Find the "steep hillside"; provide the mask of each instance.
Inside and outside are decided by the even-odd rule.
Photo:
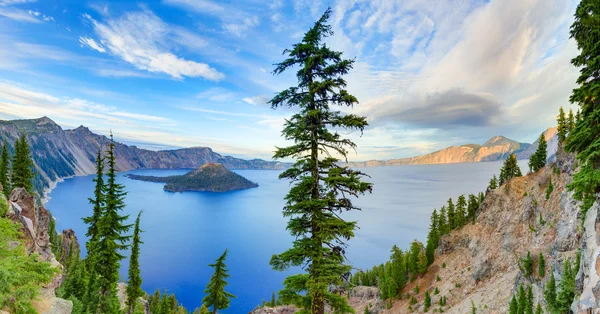
[[[90,174],[94,172],[94,161],[98,148],[106,149],[109,139],[103,136],[92,133],[88,128],[81,126],[72,130],[64,130],[52,120],[46,117],[37,119],[25,120],[0,121],[0,137],[11,146],[22,131],[26,133],[34,159],[37,172],[34,184],[38,191],[42,191],[61,179],[71,176]],[[219,154],[206,147],[197,147],[173,150],[153,151],[122,144],[116,142],[117,170],[122,171],[146,168],[166,169],[189,168],[196,168],[208,163],[219,163],[230,169],[282,169],[286,167],[284,163],[268,161],[257,159],[245,160]]]
[[[501,136],[497,136],[492,138],[482,145],[474,144],[469,144],[458,146],[453,146],[424,155],[408,158],[385,160],[371,160],[363,162],[350,162],[349,165],[353,167],[395,166],[409,164],[440,164],[455,163],[474,162],[493,161],[505,159],[511,153],[519,153],[528,149],[530,144],[517,142]]]
[[[479,313],[508,313],[509,301],[520,285],[532,286],[534,304],[539,303],[545,309],[543,294],[546,281],[553,271],[558,283],[562,277],[562,263],[567,259],[576,260],[577,250],[583,247],[580,267],[576,279],[578,296],[572,307],[575,312],[583,313],[600,307],[600,257],[600,224],[598,220],[600,208],[597,203],[588,213],[586,217],[581,217],[579,203],[566,188],[571,179],[574,158],[570,156],[535,173],[511,180],[508,184],[488,193],[477,214],[476,223],[466,225],[462,228],[442,237],[433,262],[426,274],[407,286],[405,291],[410,297],[394,301],[392,307],[378,313],[410,313],[409,306],[417,313],[424,313],[424,294],[427,289],[431,295],[431,309],[443,309],[445,313],[470,313],[473,303]],[[546,263],[545,276],[536,272],[529,277],[524,274],[522,261],[529,251],[533,258],[534,270],[538,265],[538,255],[542,253]],[[547,186],[551,181],[554,188],[546,199]],[[445,306],[438,305],[442,295],[448,300]],[[411,305],[409,301],[413,295],[418,303]],[[421,288],[415,294],[415,286]],[[433,294],[436,287],[440,293]]]

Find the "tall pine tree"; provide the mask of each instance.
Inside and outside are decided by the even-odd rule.
[[[577,157],[581,164],[580,171],[573,175],[573,180],[569,188],[574,191],[577,198],[584,201],[582,208],[584,212],[592,206],[597,194],[600,190],[600,61],[600,51],[599,47],[600,43],[600,2],[596,0],[581,0],[575,12],[575,20],[571,27],[570,35],[577,43],[580,54],[571,60],[572,64],[580,69],[580,75],[577,80],[578,87],[574,89],[569,102],[579,105],[581,110],[581,120],[575,125],[575,129],[571,132],[565,150],[578,153]]]
[[[142,231],[140,228],[140,219],[142,212],[140,210],[135,222],[132,242],[130,259],[128,273],[128,284],[126,289],[127,295],[128,314],[132,314],[137,299],[143,295],[143,291],[141,287],[142,281],[140,274],[139,264],[140,244],[144,244],[140,239],[140,234]]]
[[[124,235],[132,226],[125,223],[129,215],[121,215],[120,212],[125,206],[124,200],[126,193],[124,190],[124,186],[116,182],[117,176],[115,166],[114,141],[111,133],[111,139],[106,156],[108,167],[104,210],[98,222],[98,242],[96,250],[96,271],[99,275],[98,279],[101,298],[98,313],[105,313],[110,314],[118,312],[118,301],[116,297],[116,288],[119,278],[120,261],[125,257],[119,251],[127,249],[130,236]]]
[[[34,191],[32,181],[34,176],[33,169],[34,165],[25,134],[22,133],[15,143],[15,153],[13,157],[11,179],[13,188],[24,188],[30,192]]]
[[[575,120],[574,115],[572,109],[570,109],[569,112],[568,119],[567,130],[569,133],[570,134],[574,128],[575,126]]]
[[[559,110],[559,114],[557,117],[557,127],[559,143],[561,144],[565,141],[568,130],[568,122],[566,118],[565,113],[562,107],[561,106]]]
[[[452,198],[449,198],[447,202],[448,203],[447,212],[447,218],[448,222],[449,230],[452,230],[456,228],[456,220],[455,215],[456,217],[455,207],[453,203]]]
[[[9,171],[10,169],[10,158],[8,148],[6,141],[3,142],[2,151],[0,157],[0,183],[2,186],[4,194],[8,198],[12,189],[10,183]]]
[[[96,176],[93,180],[95,184],[94,195],[92,198],[88,198],[89,203],[93,205],[92,215],[81,219],[89,226],[86,235],[89,239],[86,245],[88,255],[87,259],[91,261],[93,258],[95,253],[94,248],[97,244],[98,240],[98,224],[103,214],[105,203],[105,198],[106,186],[104,180],[104,159],[101,154],[101,150],[99,148],[96,158]]]
[[[224,250],[226,251],[218,258],[214,264],[210,264],[215,270],[205,290],[206,295],[202,301],[207,307],[213,307],[213,314],[216,314],[218,310],[229,308],[230,298],[236,298],[233,294],[225,291],[225,288],[228,283],[225,279],[231,276],[227,272],[228,270],[225,261],[228,250]]]
[[[345,90],[346,83],[343,77],[351,70],[354,60],[343,59],[341,52],[332,51],[322,41],[333,33],[327,22],[332,12],[329,8],[304,36],[301,42],[283,52],[290,57],[277,65],[274,74],[279,74],[297,66],[298,85],[280,92],[269,102],[274,109],[282,106],[297,107],[299,111],[286,121],[282,134],[286,139],[295,143],[291,146],[277,149],[273,158],[295,158],[297,162],[279,176],[295,183],[286,197],[286,204],[283,210],[284,216],[290,218],[287,228],[296,239],[290,249],[283,253],[272,257],[271,264],[275,270],[284,270],[292,266],[305,266],[306,273],[289,276],[284,282],[285,287],[280,295],[284,301],[291,302],[316,314],[324,313],[326,303],[336,311],[345,312],[352,311],[345,298],[329,291],[331,285],[341,285],[344,278],[351,268],[345,264],[345,242],[354,236],[356,222],[343,220],[338,213],[358,209],[349,198],[358,196],[372,190],[372,185],[361,181],[363,173],[339,165],[335,155],[345,159],[349,149],[357,147],[350,139],[343,138],[336,130],[362,130],[368,125],[366,119],[352,114],[344,115],[340,111],[332,110],[330,106],[352,107],[358,100]]]
[[[530,171],[535,172],[542,168],[546,165],[547,155],[547,143],[545,139],[544,133],[542,133],[538,140],[538,147],[535,153],[530,157],[529,164]]]

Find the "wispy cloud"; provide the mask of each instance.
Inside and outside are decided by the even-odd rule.
[[[223,79],[225,75],[207,64],[189,60],[179,57],[167,49],[168,45],[169,26],[153,13],[148,10],[127,13],[116,19],[109,18],[104,22],[95,20],[88,15],[87,18],[92,24],[95,32],[107,53],[114,55],[142,70],[154,73],[162,73],[176,79],[183,79],[183,77],[202,77],[209,80],[216,81]],[[97,47],[85,45],[98,51]]]
[[[93,38],[87,37],[79,37],[79,41],[81,45],[81,47],[85,47],[84,46],[102,53],[106,52],[106,50],[100,43],[96,42]]]

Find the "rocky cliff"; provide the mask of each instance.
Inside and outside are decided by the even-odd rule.
[[[63,272],[64,268],[62,264],[58,262],[51,249],[51,245],[49,235],[49,223],[52,218],[50,214],[44,207],[39,205],[35,198],[24,189],[18,188],[13,190],[8,201],[0,196],[0,201],[8,203],[8,211],[5,216],[16,223],[21,227],[22,239],[28,254],[38,254],[40,261],[48,262],[54,267],[60,269],[51,282],[41,288],[39,298],[32,303],[39,313],[46,314],[70,314],[72,310],[72,302],[67,300],[61,299],[56,297],[56,291],[63,281]],[[75,238],[75,243],[70,248],[74,246],[78,248],[75,235],[72,231],[67,233],[71,240]]]
[[[474,144],[469,144],[458,146],[453,146],[424,155],[407,158],[386,160],[371,160],[363,162],[350,162],[349,165],[354,167],[396,166],[410,164],[441,164],[454,163],[477,162],[503,160],[511,153],[518,154],[527,150],[532,145],[525,143],[520,143],[501,136],[497,136],[492,138],[482,145]]]
[[[24,132],[27,136],[35,163],[37,172],[34,184],[37,190],[41,192],[63,178],[94,173],[94,162],[96,154],[99,148],[105,150],[109,142],[108,137],[95,134],[85,127],[81,126],[72,130],[64,130],[52,120],[46,117],[37,119],[4,121],[0,119],[0,138],[7,141],[8,145],[13,145],[16,138]],[[123,144],[116,143],[115,152],[117,159],[116,164],[117,170],[122,171],[147,168],[162,169],[197,168],[207,163],[219,163],[230,169],[284,169],[287,165],[281,162],[267,161],[258,159],[246,160],[218,154],[208,147],[196,147],[172,150],[153,151]]]

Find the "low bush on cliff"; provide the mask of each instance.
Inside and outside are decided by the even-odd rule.
[[[36,313],[31,301],[36,298],[42,285],[49,283],[53,277],[56,271],[49,263],[38,260],[38,254],[28,255],[22,243],[19,239],[19,233],[18,226],[7,218],[0,217],[0,308],[14,314],[29,313]],[[0,206],[6,206],[5,200],[0,199]]]

